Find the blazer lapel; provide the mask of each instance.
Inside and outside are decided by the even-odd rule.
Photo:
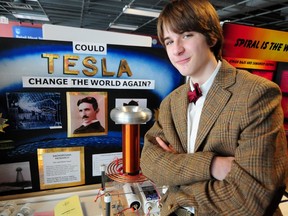
[[[171,110],[173,118],[178,120],[174,122],[175,124],[175,130],[177,130],[178,137],[180,142],[179,149],[175,149],[179,152],[187,152],[187,115],[188,101],[187,94],[189,90],[190,89],[189,84],[186,83],[183,88],[179,89],[179,90],[176,95],[175,93],[175,98],[170,101],[172,101],[171,106]]]
[[[213,126],[218,117],[221,113],[228,101],[232,94],[226,89],[230,86],[235,83],[236,69],[230,65],[223,59],[222,65],[207,95],[203,108],[199,125],[198,130],[195,146],[195,152],[198,150],[208,133]]]

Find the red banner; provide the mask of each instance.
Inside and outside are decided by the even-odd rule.
[[[247,59],[254,60],[274,61],[279,62],[288,62],[288,33],[280,31],[266,29],[229,23],[223,24],[224,38],[223,56],[226,60],[226,57],[235,58],[244,58],[246,62]],[[258,66],[257,69],[261,69]]]

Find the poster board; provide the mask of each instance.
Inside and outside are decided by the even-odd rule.
[[[164,49],[159,48],[113,45],[87,42],[71,41],[36,40],[30,39],[0,38],[0,109],[3,132],[0,132],[0,164],[12,164],[18,162],[29,162],[32,186],[28,190],[35,191],[40,190],[37,149],[80,147],[84,147],[85,184],[99,183],[101,179],[92,175],[92,155],[113,152],[121,152],[122,142],[121,126],[114,123],[110,118],[109,113],[116,105],[116,101],[121,101],[122,104],[128,104],[132,101],[141,104],[145,104],[153,113],[152,120],[141,126],[141,146],[143,142],[143,135],[151,127],[160,104],[164,97],[185,81],[184,79],[169,62]],[[69,97],[76,92],[80,94],[103,95],[104,102],[99,104],[99,113],[104,112],[103,119],[99,119],[100,123],[105,126],[105,132],[80,136],[70,136],[68,129],[77,122],[69,121],[70,116],[78,116],[77,104],[69,103]],[[5,191],[0,189],[0,194],[12,194],[14,190]],[[2,185],[9,183],[5,181]],[[19,193],[19,188],[15,192]]]

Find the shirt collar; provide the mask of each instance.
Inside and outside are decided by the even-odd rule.
[[[203,97],[204,95],[205,97],[208,92],[216,76],[217,75],[222,64],[223,63],[219,60],[217,64],[217,67],[215,69],[212,74],[207,81],[200,86],[202,93]],[[191,79],[190,78],[190,83],[189,81],[191,91],[195,90],[194,89],[193,84]]]

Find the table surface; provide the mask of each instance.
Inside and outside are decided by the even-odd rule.
[[[31,203],[31,206],[34,210],[34,215],[41,216],[53,216],[53,210],[57,203],[72,196],[77,195],[79,196],[84,216],[106,216],[105,209],[106,205],[103,198],[104,191],[100,190],[101,186],[102,185],[97,184],[93,185],[80,186],[71,188],[60,189],[44,191],[28,193],[24,194],[12,195],[4,196],[0,197],[0,210],[3,209],[4,204],[8,201],[14,201],[18,203],[18,205],[22,205],[26,203]],[[115,205],[121,203],[121,210],[128,209],[119,215],[132,216],[144,216],[145,214],[141,209],[137,211],[133,211],[128,208],[127,202],[123,192],[119,186],[111,185],[107,186],[105,192],[109,192],[111,195],[111,215],[116,215],[116,213],[119,213],[119,209],[113,209]],[[284,216],[288,216],[288,202],[281,202],[279,206]],[[152,216],[159,216],[158,212],[149,215]],[[283,196],[282,201],[288,200],[288,197]]]
[[[119,185],[107,186],[105,191],[101,190],[101,185],[97,185],[81,186],[72,188],[52,190],[36,192],[28,193],[26,194],[12,195],[0,197],[0,212],[2,211],[3,207],[7,202],[11,201],[15,201],[18,205],[18,206],[22,206],[26,203],[30,203],[35,215],[40,216],[53,216],[53,212],[54,208],[59,202],[68,198],[75,195],[79,196],[84,216],[106,216],[106,204],[104,201],[104,195],[107,191],[111,196],[111,201],[110,205],[111,209],[111,215],[115,215],[120,212],[123,213],[119,215],[132,216],[141,216],[145,215],[142,209],[136,211],[128,207],[127,201],[123,191]],[[158,213],[151,213],[150,216],[158,216]]]

